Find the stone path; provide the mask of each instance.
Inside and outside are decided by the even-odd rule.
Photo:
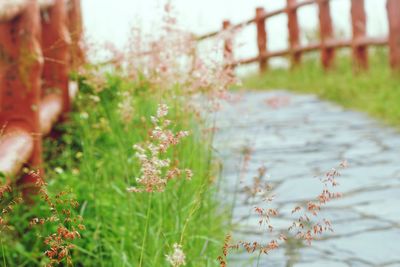
[[[280,266],[317,267],[366,266],[400,266],[400,133],[388,128],[360,113],[346,110],[333,104],[321,101],[311,95],[297,95],[283,91],[272,92],[248,92],[242,95],[233,95],[241,100],[223,106],[217,114],[216,125],[218,129],[215,139],[215,146],[224,164],[223,178],[220,187],[221,193],[226,203],[235,203],[233,210],[233,220],[237,225],[233,238],[251,241],[270,241],[268,233],[259,229],[257,215],[253,213],[255,205],[264,206],[259,203],[246,203],[243,189],[246,184],[250,184],[259,167],[265,165],[276,196],[273,204],[282,212],[273,222],[275,227],[283,230],[290,226],[291,210],[297,203],[315,198],[321,190],[321,184],[315,176],[321,175],[337,165],[345,158],[349,163],[349,167],[341,173],[339,190],[344,193],[344,197],[328,204],[321,215],[331,220],[334,227],[335,233],[325,233],[322,239],[314,242],[311,247],[293,243],[260,258],[259,266]],[[231,256],[231,266],[257,266],[255,256],[237,253]],[[247,173],[240,178],[243,154],[244,149],[252,151]]]

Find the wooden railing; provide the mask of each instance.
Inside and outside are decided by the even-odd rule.
[[[368,37],[366,34],[366,14],[364,4],[364,0],[351,0],[352,36],[350,40],[335,39],[334,34],[330,6],[331,0],[305,0],[301,2],[294,0],[287,0],[286,7],[275,11],[267,12],[261,7],[256,9],[256,14],[254,18],[232,26],[229,21],[224,21],[222,31],[216,31],[197,37],[198,41],[200,41],[218,36],[222,33],[233,32],[244,27],[255,24],[257,28],[258,55],[247,59],[234,60],[232,41],[232,34],[225,34],[223,38],[225,42],[224,49],[224,58],[227,65],[233,68],[237,66],[257,62],[259,62],[260,70],[265,71],[268,67],[268,59],[275,57],[289,56],[291,60],[292,68],[301,63],[302,53],[320,50],[322,66],[327,70],[333,67],[336,49],[347,47],[352,48],[354,67],[357,70],[368,69],[368,46],[389,46],[389,52],[390,64],[393,69],[399,71],[400,69],[400,0],[387,0],[387,10],[389,29],[389,37]],[[320,41],[303,46],[300,43],[300,30],[297,13],[298,9],[310,5],[318,5],[319,19]],[[286,14],[288,18],[289,48],[278,51],[268,51],[268,40],[275,36],[268,36],[265,24],[267,19],[280,14]]]
[[[19,173],[22,167],[26,164],[37,170],[42,170],[42,137],[50,133],[53,125],[70,110],[70,102],[77,90],[77,84],[69,81],[69,76],[71,72],[77,69],[84,59],[82,47],[82,21],[80,0],[0,0],[0,124],[1,128],[0,145],[0,172],[6,175],[8,182]],[[25,195],[35,189],[32,185],[36,183],[37,175],[26,174],[17,182],[23,186]]]

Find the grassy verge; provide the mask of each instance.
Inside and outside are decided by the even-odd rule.
[[[84,219],[85,230],[81,232],[82,238],[76,241],[72,257],[72,266],[169,266],[164,255],[172,253],[174,243],[181,244],[186,255],[187,266],[216,266],[216,259],[220,251],[225,233],[223,221],[226,217],[217,204],[213,179],[210,141],[210,137],[204,137],[191,113],[184,109],[181,100],[169,97],[154,90],[145,82],[128,83],[116,76],[109,76],[106,86],[98,93],[90,83],[84,83],[69,122],[59,130],[64,133],[58,138],[47,140],[46,148],[48,164],[46,168],[48,180],[48,193],[54,196],[58,192],[70,189],[80,206],[71,212],[81,215]],[[126,188],[137,183],[135,178],[139,176],[140,169],[132,145],[146,140],[151,125],[150,117],[156,113],[157,104],[161,101],[170,105],[170,113],[168,117],[176,126],[174,130],[190,130],[191,134],[169,152],[176,165],[183,168],[190,168],[195,174],[190,182],[183,178],[169,182],[164,193],[128,193]],[[43,233],[55,230],[43,229],[39,231],[30,231],[27,221],[40,213],[43,208],[35,206],[28,208],[24,204],[15,206],[10,214],[13,228],[2,232],[1,257],[2,266],[42,266],[49,260],[43,255],[46,247],[43,242]],[[133,117],[127,122],[121,119],[119,103],[126,97],[125,91],[132,95],[132,103]],[[52,228],[44,224],[43,228]]]
[[[273,69],[261,75],[250,75],[244,79],[244,84],[245,88],[258,89],[276,89],[283,88],[299,92],[314,93],[321,97],[338,103],[346,107],[366,112],[371,115],[391,124],[396,125],[400,125],[400,81],[400,77],[395,77],[389,68],[387,51],[383,50],[374,50],[370,55],[370,68],[368,72],[355,74],[352,68],[351,58],[347,55],[341,54],[337,56],[335,69],[326,74],[320,66],[318,54],[316,54],[306,57],[300,67],[294,70],[290,71],[283,69]]]

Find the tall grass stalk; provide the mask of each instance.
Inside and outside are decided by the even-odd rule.
[[[3,264],[4,267],[8,267],[7,266],[5,255],[4,248],[3,239],[4,238],[0,237],[1,247],[2,250]],[[0,234],[2,234],[1,231]]]
[[[141,251],[139,263],[139,266],[141,267],[143,262],[143,257],[144,255],[146,242],[149,225],[150,219],[150,215],[152,203],[152,199],[153,193],[150,193],[149,196],[148,205],[147,203],[147,208],[146,223],[144,231]]]

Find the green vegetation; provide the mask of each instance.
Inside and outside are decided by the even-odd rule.
[[[79,231],[82,237],[74,241],[75,247],[72,251],[72,266],[170,266],[166,259],[166,254],[172,254],[174,243],[181,244],[186,257],[186,266],[216,266],[226,231],[223,221],[229,217],[218,207],[215,196],[214,175],[211,151],[211,136],[205,136],[199,128],[198,120],[185,107],[183,100],[171,97],[166,93],[162,93],[143,79],[130,83],[115,75],[108,75],[106,85],[100,90],[89,81],[82,81],[81,91],[75,103],[76,107],[68,122],[60,126],[60,137],[46,140],[46,173],[49,195],[54,197],[58,192],[71,190],[71,195],[80,203],[79,207],[69,209],[73,214],[82,216],[86,230]],[[150,116],[156,114],[157,106],[160,102],[168,104],[171,108],[167,118],[171,119],[174,132],[181,129],[190,130],[190,135],[182,139],[181,143],[171,148],[168,154],[173,160],[173,165],[191,169],[195,176],[189,181],[183,177],[169,181],[163,193],[129,193],[126,188],[136,185],[136,179],[140,174],[140,167],[132,145],[148,140],[148,133],[152,126]],[[43,243],[45,237],[57,230],[57,224],[45,224],[31,229],[28,221],[37,216],[48,216],[49,209],[42,200],[37,200],[37,205],[15,204],[11,213],[3,218],[9,218],[11,228],[1,232],[1,244],[0,261],[2,266],[42,266],[50,261],[44,254],[50,248]],[[124,121],[120,104],[130,96],[133,116],[128,122]],[[7,205],[14,195],[10,195],[3,202],[3,207]]]
[[[335,69],[326,74],[320,65],[319,56],[316,54],[311,54],[305,57],[300,67],[291,71],[284,69],[272,69],[264,74],[260,75],[252,75],[244,79],[244,84],[245,88],[256,89],[278,89],[282,88],[294,91],[308,93],[314,93],[322,98],[336,102],[346,107],[366,112],[371,115],[394,125],[400,125],[400,78],[394,76],[389,67],[387,51],[378,49],[370,52],[370,68],[368,72],[353,73],[351,57],[344,53],[338,54],[336,61]]]

